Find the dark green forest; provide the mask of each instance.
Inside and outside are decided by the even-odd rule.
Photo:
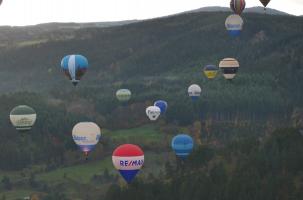
[[[244,14],[244,30],[239,38],[231,38],[225,30],[224,22],[229,13],[219,12],[201,12],[184,14],[139,22],[121,26],[100,28],[52,29],[47,32],[35,32],[34,26],[31,36],[22,37],[23,30],[11,28],[8,33],[19,39],[4,41],[0,48],[0,77],[2,81],[0,88],[0,137],[0,182],[0,199],[15,199],[14,192],[29,196],[34,193],[45,199],[104,199],[109,200],[124,199],[165,200],[174,199],[187,200],[204,199],[219,200],[303,199],[303,156],[303,132],[303,86],[303,17],[275,16],[259,14]],[[109,162],[113,149],[118,145],[127,142],[139,144],[146,153],[153,170],[143,168],[137,179],[129,187],[124,184]],[[72,140],[71,134],[72,126],[81,121],[95,121],[102,129],[102,139],[87,162]],[[89,69],[77,87],[72,86],[60,70],[60,61],[66,54],[83,54],[89,59]],[[34,108],[38,116],[36,124],[30,132],[19,134],[9,122],[9,112],[18,104],[25,104]],[[201,72],[206,64],[218,64],[224,57],[236,57],[240,64],[240,69],[235,79],[231,82],[226,81],[220,73],[215,80],[207,80]],[[183,162],[175,158],[170,148],[170,138],[181,132],[186,132],[194,137],[196,142],[195,150],[189,159]],[[89,179],[76,181],[67,172],[54,181],[50,175],[78,165],[81,170],[94,171],[90,167],[101,160],[99,173],[91,172]],[[158,99],[166,100],[169,104],[167,114],[152,124],[145,115],[145,108]],[[132,91],[132,99],[126,106],[119,103],[115,96],[116,89],[127,88]],[[193,103],[187,94],[187,87],[195,82],[203,88],[199,101]],[[147,134],[137,138],[137,132]]]
[[[147,180],[138,179],[130,185],[126,187],[122,187],[116,184],[111,185],[106,195],[107,200],[129,199],[162,200],[170,199],[185,200],[214,199],[233,199],[237,200],[246,199],[251,200],[268,199],[272,200],[281,199],[303,199],[302,185],[303,173],[302,175],[303,148],[302,133],[294,129],[284,129],[274,132],[269,136],[261,140],[253,136],[247,138],[234,141],[223,148],[215,148],[212,146],[202,146],[197,149],[187,161],[180,161],[175,165],[167,162],[164,177],[155,177],[151,175]]]

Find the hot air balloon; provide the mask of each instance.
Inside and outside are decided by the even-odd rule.
[[[245,0],[231,0],[230,4],[230,8],[234,11],[235,14],[241,15],[241,14],[245,8],[246,2],[245,4]]]
[[[61,62],[61,67],[65,74],[71,81],[73,84],[74,85],[76,86],[82,77],[85,73],[88,67],[88,61],[84,56],[80,55],[68,55],[63,58]]]
[[[84,152],[85,155],[88,156],[89,152],[92,151],[99,141],[101,136],[101,131],[98,125],[92,122],[80,122],[74,126],[72,132],[72,136],[74,141],[79,147],[82,152]]]
[[[16,107],[10,112],[10,120],[14,127],[19,131],[27,131],[31,129],[35,122],[37,117],[36,113],[34,109],[26,105],[20,105]]]
[[[160,108],[161,112],[161,114],[164,114],[166,112],[168,105],[166,101],[162,100],[159,100],[154,102],[154,106],[156,106]]]
[[[205,76],[209,79],[214,79],[217,75],[218,71],[218,67],[214,65],[206,65],[203,70]]]
[[[153,121],[157,120],[161,113],[161,109],[159,107],[155,106],[150,106],[146,108],[146,114],[151,121]]]
[[[120,173],[127,183],[130,183],[142,167],[144,163],[144,153],[140,147],[136,145],[130,144],[125,144],[120,146],[115,149],[112,155],[112,161],[114,166]]]
[[[268,4],[270,1],[271,0],[260,0],[260,1],[263,5],[264,7],[264,9],[265,11]]]
[[[220,62],[219,66],[223,73],[223,75],[227,80],[231,80],[235,77],[237,72],[239,68],[239,63],[236,59],[232,58],[225,58]]]
[[[131,91],[128,89],[119,89],[116,93],[116,95],[117,99],[121,102],[126,102],[130,100],[131,96]]]
[[[200,97],[201,93],[201,91],[202,91],[200,86],[196,84],[191,85],[188,89],[188,94],[192,99],[193,100],[195,101],[196,100]]]
[[[226,28],[231,36],[239,36],[242,30],[243,26],[243,21],[241,17],[238,15],[235,14],[228,16],[225,22],[225,24]]]
[[[175,152],[177,157],[181,158],[185,158],[192,152],[194,144],[193,141],[192,137],[186,134],[180,134],[176,136],[172,139],[172,140],[171,144],[172,148]]]

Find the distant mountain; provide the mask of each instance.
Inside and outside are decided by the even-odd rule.
[[[231,9],[227,7],[212,6],[210,7],[205,7],[189,11],[184,12],[186,13],[190,13],[203,12],[231,12]],[[243,11],[246,13],[259,13],[263,14],[264,12],[264,8],[262,7],[249,7],[251,8],[247,8]],[[274,9],[268,8],[266,10],[266,14],[275,15],[290,15],[290,14]]]
[[[3,47],[8,48],[18,46],[25,46],[44,43],[50,40],[58,40],[63,41],[61,40],[71,39],[75,37],[75,31],[77,30],[91,28],[102,28],[115,27],[129,24],[134,23],[140,20],[124,20],[126,21],[108,22],[102,22],[80,23],[49,23],[27,26],[0,26],[0,48]]]
[[[251,8],[246,8],[244,12],[251,13],[259,13],[264,14],[264,8],[262,7],[249,7]],[[274,9],[268,8],[266,10],[266,14],[273,15],[291,15],[291,14]]]
[[[188,11],[184,12],[186,13],[190,13],[203,12],[231,12],[230,8],[217,6],[212,6],[208,7],[204,7]]]
[[[51,31],[61,29],[71,29],[90,28],[102,28],[116,26],[124,25],[137,22],[140,20],[126,20],[124,21],[105,22],[99,22],[81,23],[48,23],[35,25],[35,27],[38,27],[47,31]],[[30,27],[32,26],[27,26]]]

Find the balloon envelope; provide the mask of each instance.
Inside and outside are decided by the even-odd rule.
[[[71,81],[74,84],[72,85],[77,85],[77,84],[80,80],[87,70],[88,66],[88,61],[84,56],[80,55],[68,55],[63,58],[61,62],[61,67],[65,74]]]
[[[271,0],[260,0],[260,1],[263,5],[265,8],[267,6],[270,1]]]
[[[206,65],[203,70],[205,76],[209,79],[213,79],[217,76],[218,70],[219,70],[217,66],[213,65]]]
[[[243,21],[241,17],[238,15],[235,14],[228,16],[225,22],[225,24],[226,28],[231,36],[239,36],[242,30],[243,26]]]
[[[230,8],[234,11],[235,14],[241,15],[241,14],[245,8],[246,5],[245,0],[231,0],[230,4]]]
[[[236,59],[232,58],[225,58],[220,62],[219,66],[223,73],[223,76],[228,80],[232,80],[236,75],[238,71],[239,67],[239,63]]]
[[[159,107],[155,106],[150,106],[146,108],[146,114],[151,121],[153,121],[157,120],[161,113],[161,109]]]
[[[26,131],[31,129],[35,122],[37,117],[36,113],[34,109],[26,105],[20,105],[16,107],[10,112],[10,120],[14,127],[19,131]]]
[[[91,151],[92,151],[99,141],[101,136],[101,131],[98,125],[92,122],[80,122],[73,127],[72,134],[74,142],[78,145],[82,152],[83,152],[86,154],[87,154]]]
[[[120,173],[127,183],[130,183],[142,167],[144,163],[144,153],[140,147],[136,145],[130,144],[125,144],[120,146],[115,149],[112,155],[112,161],[114,166]]]
[[[177,156],[181,158],[185,158],[192,152],[194,144],[193,141],[192,137],[188,135],[184,134],[180,134],[176,136],[172,139],[172,141],[171,145]]]
[[[200,86],[196,84],[191,85],[188,89],[188,94],[192,99],[193,100],[197,100],[201,94],[201,90],[202,91]]]
[[[121,102],[126,102],[130,100],[131,96],[131,91],[127,89],[119,89],[116,93],[116,95],[117,99]]]
[[[155,102],[154,105],[155,106],[159,107],[161,111],[161,114],[165,113],[167,109],[168,105],[166,101],[162,100],[159,100]]]

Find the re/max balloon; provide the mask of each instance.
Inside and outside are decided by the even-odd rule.
[[[88,61],[84,56],[80,55],[68,55],[63,58],[61,62],[61,67],[66,76],[70,79],[73,84],[74,85],[76,86],[79,82],[82,77],[86,72],[88,67]]]
[[[219,70],[217,66],[213,65],[206,65],[203,70],[205,76],[209,79],[213,79],[217,76],[218,70]]]
[[[153,121],[157,120],[161,113],[161,109],[159,107],[155,106],[150,106],[146,108],[146,114],[151,121]]]
[[[161,114],[165,113],[167,109],[168,105],[166,101],[162,100],[159,100],[155,102],[154,105],[155,106],[159,107],[161,111]]]
[[[219,66],[223,73],[223,77],[224,75],[225,79],[230,80],[234,79],[238,71],[239,67],[240,66],[238,61],[236,59],[232,58],[225,58],[220,62]]]
[[[27,131],[31,129],[35,122],[37,117],[36,113],[34,109],[26,105],[20,105],[16,107],[10,112],[10,120],[14,127],[19,131]]]
[[[191,85],[188,89],[188,94],[192,99],[193,100],[195,101],[196,100],[200,97],[201,93],[201,91],[202,91],[200,86],[196,84]]]
[[[74,126],[72,132],[72,136],[74,141],[79,147],[81,151],[85,153],[85,155],[88,155],[89,152],[92,151],[99,141],[101,136],[101,131],[98,125],[92,122],[80,122]]]
[[[120,173],[127,183],[130,183],[142,167],[144,163],[144,153],[140,147],[136,145],[130,144],[125,144],[120,146],[115,149],[112,155],[112,161],[114,166]]]
[[[117,99],[121,102],[126,102],[130,100],[131,96],[131,91],[128,89],[119,89],[116,93],[116,95]]]
[[[172,139],[172,140],[171,144],[172,148],[175,152],[177,156],[181,158],[185,158],[192,152],[194,144],[193,141],[192,137],[186,134],[180,134],[176,136]]]
[[[241,17],[238,15],[235,14],[228,16],[225,22],[225,24],[226,28],[231,36],[239,36],[242,30],[243,26],[243,21]]]
[[[245,0],[231,0],[230,4],[230,8],[234,11],[235,14],[241,15],[241,14],[245,8],[246,5]]]

